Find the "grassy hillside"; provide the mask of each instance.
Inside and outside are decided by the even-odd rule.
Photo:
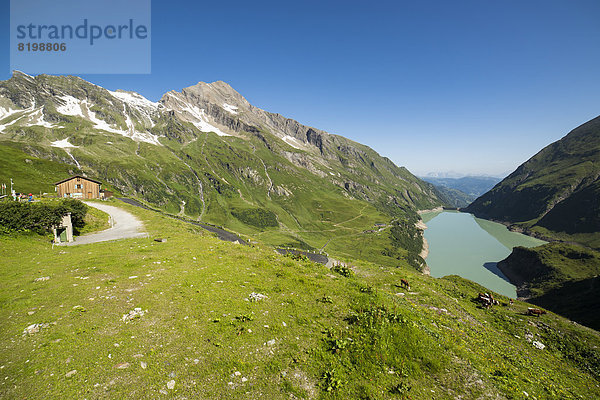
[[[576,241],[595,248],[600,248],[600,185],[600,116],[575,129],[562,139],[546,147],[522,165],[493,189],[473,202],[466,210],[482,217],[513,223],[516,227],[549,237]]]
[[[2,159],[2,168],[0,168],[0,183],[5,183],[7,186],[7,194],[10,194],[10,180],[13,179],[14,185],[14,190],[19,193],[55,193],[55,188],[53,183],[59,181],[65,177],[80,172],[77,168],[70,165],[59,162],[37,158],[22,151],[19,144],[7,142],[0,142],[0,159]]]
[[[497,295],[503,305],[485,310],[473,300],[484,288],[457,277],[437,279],[419,274],[401,260],[392,268],[357,260],[351,261],[353,272],[348,278],[319,265],[278,255],[268,246],[247,247],[219,241],[192,226],[153,212],[120,204],[143,219],[151,237],[71,247],[51,247],[45,238],[26,236],[0,237],[0,319],[0,364],[3,375],[0,397],[5,398],[225,398],[389,399],[402,398],[435,399],[474,398],[598,398],[600,394],[600,335],[551,313],[540,318],[525,315],[527,303],[508,304],[508,299]],[[411,291],[398,287],[401,277],[410,280]],[[138,307],[144,314],[135,318],[122,318]],[[31,324],[41,324],[38,332],[23,333]],[[169,240],[163,243],[151,241],[156,235]]]
[[[600,329],[600,288],[597,278],[600,273],[600,253],[580,246],[557,243],[551,243],[546,245],[533,248],[516,247],[508,258],[497,265],[511,281],[518,286],[519,296],[528,298],[529,302],[542,306],[595,329]]]
[[[543,149],[492,189],[472,203],[465,210],[478,216],[510,223],[514,229],[547,239],[570,243],[578,243],[592,249],[600,250],[600,116],[576,128],[563,138]],[[499,265],[512,282],[519,286],[522,296],[529,297],[532,303],[541,305],[587,325],[600,328],[598,295],[595,277],[598,273],[600,256],[598,252],[566,244],[549,244],[533,249],[515,248],[510,256]]]
[[[420,201],[418,196],[405,190],[399,192],[398,196],[407,196],[403,204],[394,197],[395,186],[389,176],[389,184],[378,186],[375,192],[350,194],[353,190],[362,191],[360,184],[347,190],[273,153],[261,139],[222,138],[214,134],[204,134],[196,140],[182,145],[174,141],[165,141],[165,145],[160,147],[84,128],[76,130],[57,129],[44,131],[43,127],[15,128],[14,134],[5,134],[1,147],[14,162],[5,172],[12,175],[24,191],[53,190],[53,186],[48,184],[79,170],[69,165],[72,155],[82,166],[83,173],[105,182],[105,186],[143,200],[170,213],[183,215],[221,226],[242,234],[257,238],[271,245],[344,252],[348,255],[369,258],[373,261],[393,265],[399,256],[386,256],[381,253],[392,241],[389,230],[375,234],[364,234],[376,223],[390,223],[393,219],[414,220],[416,207],[427,207],[431,202],[423,195]],[[48,146],[49,142],[63,138],[65,134],[76,147],[69,150],[71,156],[62,149]],[[12,141],[22,131],[42,135],[37,143]],[[342,167],[335,171],[340,180],[350,179],[349,172]],[[270,147],[286,145],[272,137],[273,143]],[[29,163],[22,161],[28,159],[40,161]],[[41,158],[34,158],[26,153],[36,154]],[[370,182],[365,177],[363,189]],[[371,198],[377,192],[381,198]],[[46,162],[49,167],[37,164]]]
[[[396,241],[389,229],[370,233],[377,222],[391,225],[393,221],[415,222],[417,209],[431,208],[441,204],[432,185],[422,181],[368,147],[340,136],[312,129],[274,114],[269,114],[288,131],[269,131],[260,119],[268,115],[255,108],[249,108],[233,118],[231,113],[219,109],[221,103],[207,104],[201,98],[179,99],[183,102],[155,104],[138,97],[137,103],[125,103],[109,91],[78,78],[41,75],[34,78],[16,72],[10,80],[0,82],[0,101],[9,112],[0,122],[0,153],[11,161],[0,172],[0,178],[14,177],[17,190],[54,192],[51,183],[75,173],[81,173],[101,181],[105,187],[169,213],[220,226],[271,245],[338,252],[353,257],[361,257],[387,265],[394,265],[400,258],[419,266],[422,261],[413,253],[401,249],[385,252]],[[233,128],[231,137],[203,131],[181,115],[181,111],[204,107]],[[292,140],[283,133],[294,133],[292,128],[307,131],[306,141]],[[232,96],[241,96],[222,81]]]

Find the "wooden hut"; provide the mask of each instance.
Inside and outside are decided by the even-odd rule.
[[[55,183],[57,192],[59,198],[63,198],[67,197],[79,199],[100,199],[100,192],[101,182],[80,175],[76,175]]]

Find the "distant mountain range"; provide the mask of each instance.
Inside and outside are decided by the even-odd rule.
[[[502,179],[488,176],[467,176],[455,178],[451,177],[438,177],[426,176],[420,178],[434,185],[441,195],[440,197],[449,205],[453,207],[465,207],[477,198],[494,187]]]
[[[41,75],[34,77],[16,71],[10,80],[0,82],[0,157],[11,161],[0,172],[0,183],[15,178],[17,192],[53,192],[53,182],[75,173],[82,173],[102,181],[106,187],[167,211],[229,228],[243,234],[257,235],[268,244],[306,248],[357,249],[332,238],[342,236],[351,241],[352,234],[368,230],[375,223],[398,219],[417,219],[416,210],[434,207],[441,204],[433,187],[364,145],[255,107],[225,82],[199,83],[182,90],[168,92],[156,103],[134,92],[107,90],[77,77]],[[385,262],[380,250],[370,250],[378,261]],[[365,249],[371,240],[380,240],[373,236],[364,238]]]

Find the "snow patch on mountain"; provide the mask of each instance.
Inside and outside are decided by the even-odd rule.
[[[0,120],[1,120],[11,115],[20,111],[22,110],[20,110],[12,109],[8,107],[0,107]]]
[[[58,112],[65,115],[78,116],[90,121],[95,125],[95,129],[98,129],[128,137],[135,141],[141,141],[156,145],[161,145],[157,136],[148,132],[142,132],[136,131],[133,123],[125,108],[123,112],[125,117],[128,130],[126,131],[112,126],[105,121],[98,118],[94,112],[90,110],[87,100],[80,100],[68,95],[59,97],[66,103],[56,108]],[[134,96],[130,96],[139,104],[147,104],[142,100]],[[114,92],[121,94],[120,92]]]
[[[10,122],[0,126],[0,131],[3,131],[6,127],[14,124],[19,121],[21,121],[19,125],[26,126],[42,126],[48,128],[55,128],[57,125],[44,120],[44,106],[35,108],[35,103],[33,106],[27,109],[13,109],[0,107],[0,120],[7,118],[14,114],[23,113],[21,115]]]
[[[139,108],[143,108],[157,110],[159,105],[159,103],[151,101],[139,94],[134,92],[116,91],[108,91],[111,95],[128,104],[135,107]]]
[[[234,106],[227,103],[224,103],[223,106],[224,109],[230,113],[236,115],[238,114],[237,109],[239,108],[236,106]]]
[[[142,132],[136,131],[132,121],[128,113],[126,113],[124,109],[124,115],[126,119],[126,123],[129,129],[126,131],[116,128],[111,127],[107,122],[96,117],[96,114],[88,109],[89,118],[88,119],[95,124],[95,128],[118,134],[123,136],[128,137],[135,141],[140,142],[144,142],[156,145],[161,145],[159,141],[157,136],[148,132]],[[87,106],[87,101],[84,100],[84,102]]]
[[[160,105],[158,102],[153,102],[138,93],[121,91],[108,91],[112,96],[118,99],[140,114],[145,123],[147,122],[151,127],[155,126],[154,118],[153,117],[157,115]],[[124,114],[127,114],[126,110]]]
[[[24,110],[17,109],[13,109],[0,107],[0,120],[6,119],[12,115],[16,114],[23,111]],[[16,122],[19,118],[17,118],[12,121],[6,124],[0,124],[0,132],[2,132],[7,126],[11,125]]]
[[[83,118],[87,118],[84,115],[81,107],[82,101],[69,95],[66,95],[58,97],[65,102],[63,105],[56,107],[56,111],[64,115],[75,116],[79,116]]]
[[[297,149],[302,149],[303,144],[304,143],[299,140],[291,136],[287,135],[282,138],[287,144]]]
[[[4,119],[14,114],[22,113],[21,115],[14,119],[10,122],[6,124],[0,124],[0,132],[3,132],[5,128],[16,123],[25,117],[30,115],[30,114],[35,108],[35,104],[30,107],[26,109],[13,110],[9,110],[9,112],[1,118],[0,119]]]
[[[192,123],[199,129],[203,132],[213,132],[220,136],[231,136],[226,133],[222,131],[218,128],[208,122],[208,117],[207,117],[204,109],[200,109],[196,106],[192,106],[187,108],[186,110],[191,112],[196,119],[196,121]]]
[[[203,132],[213,132],[220,136],[231,136],[210,123],[204,109],[201,109],[196,106],[185,103],[183,107],[182,107],[180,112],[186,117],[186,119]]]
[[[77,148],[80,146],[76,146],[72,144],[68,141],[68,137],[64,139],[52,142],[51,145],[53,147],[62,148],[69,156],[74,162],[77,167],[81,169],[81,166],[77,159],[74,157],[70,151],[71,148]]]
[[[65,139],[64,139],[52,142],[51,145],[52,147],[67,148],[75,148],[79,147],[72,144],[68,141],[68,138],[67,138]]]
[[[54,128],[58,126],[57,124],[53,124],[49,122],[44,120],[44,106],[40,107],[31,114],[29,115],[29,119],[26,125],[31,126],[42,126],[48,128]]]

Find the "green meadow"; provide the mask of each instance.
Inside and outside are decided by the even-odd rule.
[[[350,263],[353,273],[338,273],[318,264],[279,255],[256,234],[254,246],[243,246],[221,241],[199,228],[154,212],[114,202],[141,218],[150,237],[69,247],[51,246],[49,237],[27,234],[0,236],[0,398],[101,398],[314,399],[431,399],[482,398],[592,399],[600,397],[600,338],[597,333],[551,313],[540,317],[526,316],[527,304],[497,296],[502,305],[483,310],[473,299],[485,288],[455,276],[437,279],[421,274],[401,259],[393,267],[348,257],[344,247],[361,244],[354,237],[359,218],[338,225],[348,233],[326,247],[332,256]],[[96,214],[93,219],[101,230],[104,216]],[[411,290],[399,288],[403,278],[410,282]],[[156,237],[167,238],[166,242],[152,241]]]

